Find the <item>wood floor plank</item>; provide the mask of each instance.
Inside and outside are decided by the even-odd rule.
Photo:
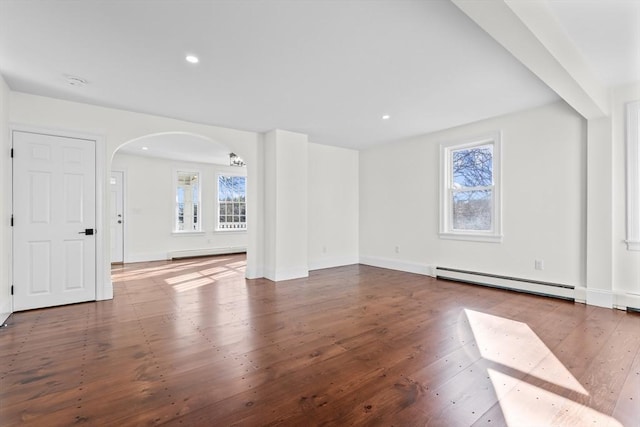
[[[227,425],[266,426],[420,426],[519,425],[536,422],[540,425],[587,425],[634,426],[640,416],[640,315],[490,288],[444,281],[414,274],[357,265],[315,271],[307,278],[276,283],[263,279],[245,280],[243,254],[166,262],[155,262],[113,266],[114,300],[14,313],[0,335],[0,426],[139,425],[196,426]]]
[[[621,389],[612,414],[613,418],[618,420],[624,425],[632,425],[640,420],[640,353],[637,353],[631,366],[628,371],[625,381]]]

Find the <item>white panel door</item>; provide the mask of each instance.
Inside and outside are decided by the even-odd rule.
[[[110,224],[111,236],[111,263],[124,263],[123,248],[124,241],[123,236],[124,232],[123,203],[123,183],[124,173],[120,171],[112,171],[110,180],[111,202]]]
[[[25,132],[13,131],[13,196],[14,212],[13,243],[14,307],[15,311],[96,300],[96,244],[94,232],[96,219],[95,184],[95,141]]]

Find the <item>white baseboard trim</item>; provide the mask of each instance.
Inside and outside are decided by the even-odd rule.
[[[229,254],[240,253],[246,252],[246,246],[239,246],[237,247],[205,248],[184,250],[167,252],[149,253],[140,253],[128,254],[125,260],[125,263],[147,262],[167,260],[203,256],[209,256]]]
[[[0,327],[12,313],[12,298],[10,295],[9,298],[0,305]]]
[[[372,256],[360,256],[360,264],[383,268],[430,276],[434,276],[435,274],[432,266],[425,264],[411,262]]]
[[[305,266],[306,267],[295,267],[291,268],[274,270],[272,269],[265,269],[265,278],[275,282],[303,278],[309,277],[308,276],[309,269]]]
[[[167,259],[175,259],[192,257],[207,256],[219,255],[228,254],[243,253],[247,251],[246,246],[239,246],[237,247],[225,247],[211,248],[193,249],[169,252],[167,255]]]
[[[245,272],[245,278],[248,279],[256,279],[263,278],[265,277],[264,272],[264,268],[262,267],[258,267],[250,268],[248,266]]]
[[[360,263],[358,257],[354,255],[354,256],[328,257],[321,258],[309,260],[309,270],[315,270],[338,267]]]
[[[640,294],[621,292],[616,292],[601,290],[590,290],[585,287],[575,287],[575,302],[580,303],[608,308],[614,308],[622,310],[626,310],[629,308],[636,310],[640,310]]]
[[[574,290],[574,296],[575,302],[580,303],[586,304],[587,302],[587,289],[588,288],[579,286],[581,287],[576,286]]]
[[[97,301],[114,299],[113,298],[114,293],[113,284],[110,279],[109,282],[105,284],[103,288],[97,293],[97,297],[96,299]]]
[[[124,262],[127,263],[148,262],[165,260],[169,259],[166,252],[160,253],[148,253],[128,254]]]
[[[634,293],[629,293],[621,292],[615,294],[616,298],[615,307],[616,308],[624,310],[631,309],[638,311],[640,311],[640,294]]]
[[[586,288],[586,304],[590,305],[607,308],[614,308],[615,295],[612,291]]]

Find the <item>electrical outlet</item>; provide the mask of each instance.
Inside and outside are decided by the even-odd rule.
[[[322,253],[327,253],[327,248],[328,247],[324,246],[322,248]]]
[[[537,258],[534,262],[534,268],[537,270],[544,270],[544,260],[538,259]]]
[[[395,248],[395,253],[400,253],[400,247],[396,245]]]

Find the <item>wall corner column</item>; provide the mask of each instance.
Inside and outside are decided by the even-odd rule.
[[[615,300],[613,289],[613,160],[612,125],[611,116],[588,120],[587,125],[587,241],[586,268],[586,303],[590,305],[613,308]]]
[[[308,135],[276,129],[268,132],[264,136],[264,266],[265,278],[276,281],[308,277]]]

